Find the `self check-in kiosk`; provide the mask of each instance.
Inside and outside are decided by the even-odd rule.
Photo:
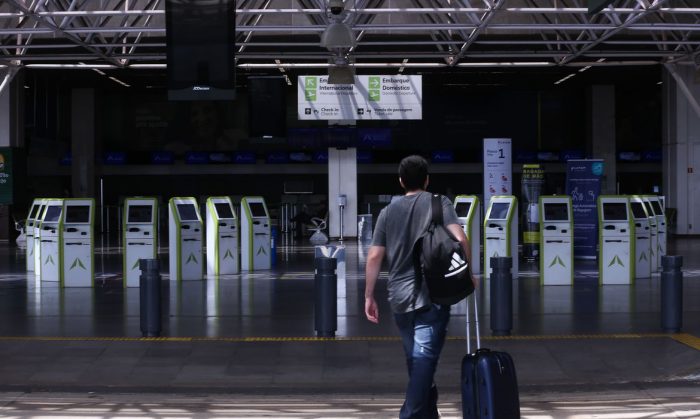
[[[203,276],[203,242],[204,236],[202,219],[195,198],[187,197],[174,197],[169,201],[169,242],[170,280],[201,280]]]
[[[484,267],[485,277],[489,278],[491,273],[490,258],[495,256],[508,257],[512,257],[512,277],[515,279],[518,275],[518,232],[517,199],[513,196],[493,196],[488,207],[484,221]]]
[[[649,214],[644,203],[642,196],[632,196],[630,199],[630,206],[635,227],[635,278],[650,278],[652,270],[652,253],[651,244],[652,240]]]
[[[29,211],[25,224],[26,238],[27,247],[26,252],[26,270],[29,272],[34,271],[34,251],[35,247],[34,234],[34,225],[37,220],[39,212],[42,207],[42,199],[34,199]]]
[[[150,197],[133,197],[124,199],[124,211],[123,234],[124,240],[123,273],[124,287],[140,287],[140,272],[139,259],[157,259],[158,239],[158,202],[156,198]]]
[[[77,198],[64,200],[61,248],[62,284],[66,287],[92,287],[94,283],[94,208],[95,204],[94,199]]]
[[[635,267],[635,251],[634,247],[635,235],[635,228],[630,209],[629,198],[624,196],[607,196],[603,195],[598,197],[599,231],[599,275],[601,284],[630,284],[634,281]]]
[[[540,229],[540,276],[542,285],[573,285],[573,215],[571,198],[567,196],[539,196]]]
[[[63,215],[63,199],[48,199],[42,213],[40,227],[39,256],[39,270],[35,265],[35,272],[39,277],[41,281],[59,282],[61,279],[61,258],[59,254],[61,250]]]
[[[461,225],[471,245],[471,269],[473,274],[481,274],[481,256],[480,252],[481,240],[481,223],[479,199],[475,196],[469,195],[460,195],[455,198],[454,205],[460,225]]]
[[[650,258],[651,272],[656,272],[659,267],[659,258],[657,258],[658,246],[658,230],[657,219],[650,201],[649,200],[648,196],[642,196],[642,200],[645,208],[648,215],[648,219],[650,228]]]
[[[233,209],[233,205],[229,197],[211,197],[207,199],[206,210],[207,264],[207,274],[216,276],[221,275],[239,273],[238,228],[238,221]]]
[[[33,229],[34,249],[34,257],[33,265],[36,278],[40,277],[40,274],[42,262],[40,253],[41,251],[41,221],[43,217],[44,211],[46,206],[47,200],[41,198],[40,206],[36,213],[36,217],[34,221]]]
[[[265,269],[270,269],[271,265],[271,233],[269,213],[264,200],[262,197],[244,197],[241,202],[241,270],[245,271],[249,271]]]
[[[655,215],[657,227],[657,241],[656,254],[657,270],[661,270],[661,257],[666,255],[667,241],[667,222],[664,210],[662,206],[661,201],[658,196],[651,195],[647,197]]]

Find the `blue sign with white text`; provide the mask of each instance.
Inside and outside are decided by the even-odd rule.
[[[597,199],[601,191],[601,182],[604,166],[603,160],[567,160],[567,173],[566,192],[572,199],[572,206],[574,222],[574,257],[579,258],[584,258],[588,259],[597,257],[598,229]]]
[[[103,161],[105,165],[126,165],[126,152],[106,152],[104,156],[104,160]]]

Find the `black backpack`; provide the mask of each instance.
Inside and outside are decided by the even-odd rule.
[[[414,296],[414,305],[417,294],[422,287],[422,280],[426,282],[431,301],[436,304],[453,305],[465,298],[474,291],[470,266],[459,242],[443,224],[443,213],[441,195],[433,194],[431,198],[431,222],[426,230],[413,246],[413,257],[416,276],[416,292]]]

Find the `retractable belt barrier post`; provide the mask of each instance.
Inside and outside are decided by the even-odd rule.
[[[315,276],[314,283],[315,301],[314,305],[315,323],[315,328],[317,336],[322,337],[335,337],[335,332],[337,329],[337,276],[336,272],[337,262],[336,258],[324,257],[317,257],[315,260]]]
[[[682,326],[683,298],[682,299],[683,286],[683,274],[681,270],[683,262],[682,256],[661,256],[662,265],[661,282],[661,325],[664,332],[669,333],[679,333]]]
[[[490,305],[491,309],[490,318],[491,327],[493,335],[498,336],[505,336],[510,335],[512,327],[513,306],[512,287],[513,278],[511,273],[512,263],[512,257],[490,257],[490,266],[492,270],[490,280]]]
[[[159,264],[157,259],[140,259],[139,263],[141,272],[140,279],[140,327],[143,337],[159,337],[161,332],[161,278],[159,270]]]

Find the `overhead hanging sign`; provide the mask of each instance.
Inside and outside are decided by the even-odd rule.
[[[339,84],[328,84],[328,76],[298,76],[298,119],[304,120],[422,120],[422,76],[418,75],[406,76],[397,75],[389,76],[355,76],[355,84],[351,85]]]

